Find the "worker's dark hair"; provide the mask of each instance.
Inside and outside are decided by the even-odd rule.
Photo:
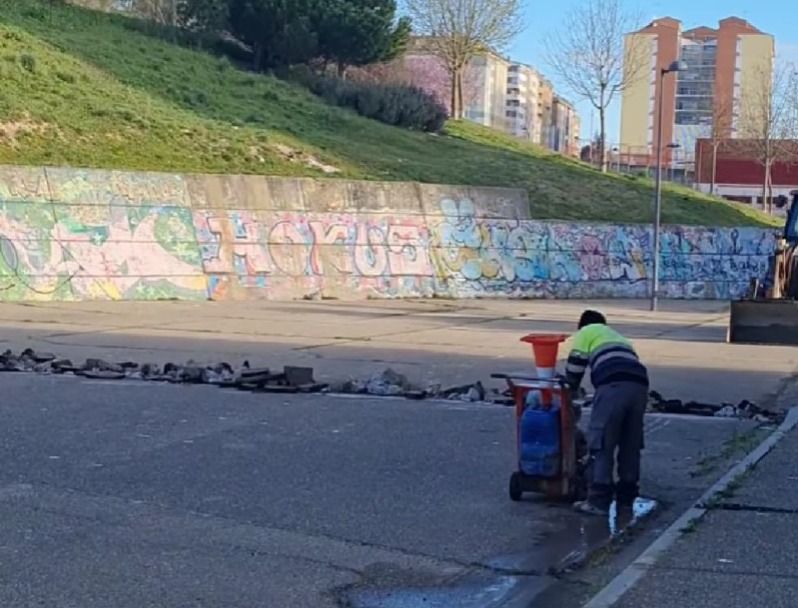
[[[592,310],[587,310],[582,313],[579,321],[578,328],[581,329],[586,326],[596,324],[601,324],[606,325],[607,321],[604,315],[598,311]]]

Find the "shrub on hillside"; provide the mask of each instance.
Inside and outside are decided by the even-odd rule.
[[[36,71],[37,63],[36,57],[30,54],[21,54],[20,57],[20,63],[25,70],[33,74]]]
[[[443,127],[447,117],[446,109],[430,94],[417,87],[401,84],[381,84],[351,81],[329,76],[317,76],[306,72],[295,72],[293,76],[313,92],[332,105],[351,108],[361,115],[394,126],[429,132],[439,132]]]

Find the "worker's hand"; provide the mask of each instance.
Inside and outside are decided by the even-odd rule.
[[[574,387],[570,383],[566,375],[564,374],[557,374],[555,378],[561,386],[566,387],[574,393]]]

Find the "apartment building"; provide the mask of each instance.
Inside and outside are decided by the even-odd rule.
[[[751,131],[752,105],[770,85],[774,59],[774,39],[741,18],[731,17],[721,20],[717,28],[701,27],[685,30],[677,19],[667,17],[655,20],[645,27],[626,36],[627,71],[634,70],[637,76],[622,95],[620,162],[633,166],[653,166],[656,156],[655,143],[660,94],[663,101],[663,156],[665,165],[683,164],[686,172],[694,171],[696,140],[712,136],[713,125],[731,138]],[[679,59],[687,69],[661,77],[662,71]]]
[[[555,93],[552,100],[551,119],[549,129],[547,147],[553,150],[567,155],[578,156],[580,151],[579,135],[580,131],[580,123],[578,115],[572,103]]]
[[[561,153],[575,156],[579,155],[580,120],[573,104],[556,93],[552,83],[533,68],[523,64],[514,64],[509,67],[507,91],[507,131],[514,136],[526,139]]]
[[[510,63],[496,54],[488,53],[474,58],[466,68],[462,77],[464,116],[469,120],[488,127],[505,129],[505,105],[507,81]],[[408,49],[402,57],[389,64],[389,71],[393,74],[387,79],[407,82],[419,87],[430,93],[451,113],[451,78],[443,60],[430,50],[430,43],[428,39],[420,37],[412,40]]]
[[[512,61],[495,53],[484,53],[471,60],[463,77],[464,118],[479,124],[506,132],[512,135],[566,154],[577,156],[580,122],[574,107],[555,92],[553,84],[531,66]],[[416,39],[394,68],[396,74],[401,74],[400,79],[414,84],[435,95],[439,102],[451,111],[451,87],[449,76],[441,59],[430,51],[424,39]]]
[[[542,78],[538,72],[531,67],[523,64],[513,64],[509,66],[508,73],[506,95],[506,127],[508,132],[516,137],[527,139],[537,143],[542,143],[543,139],[540,98]]]
[[[498,55],[491,53],[485,53],[474,58],[469,64],[464,77],[463,87],[464,117],[469,120],[479,124],[504,130],[508,129],[506,106],[508,81],[510,77],[510,63]]]

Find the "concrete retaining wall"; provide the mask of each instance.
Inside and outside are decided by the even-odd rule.
[[[414,297],[552,297],[567,298],[646,297],[649,288],[651,230],[645,226],[544,222],[529,220],[526,194],[517,190],[244,176],[188,176],[65,169],[0,168],[0,300],[151,299],[288,299],[308,297],[363,298]],[[668,227],[662,237],[662,288],[667,297],[728,299],[742,295],[752,277],[764,277],[775,239],[773,230]]]

